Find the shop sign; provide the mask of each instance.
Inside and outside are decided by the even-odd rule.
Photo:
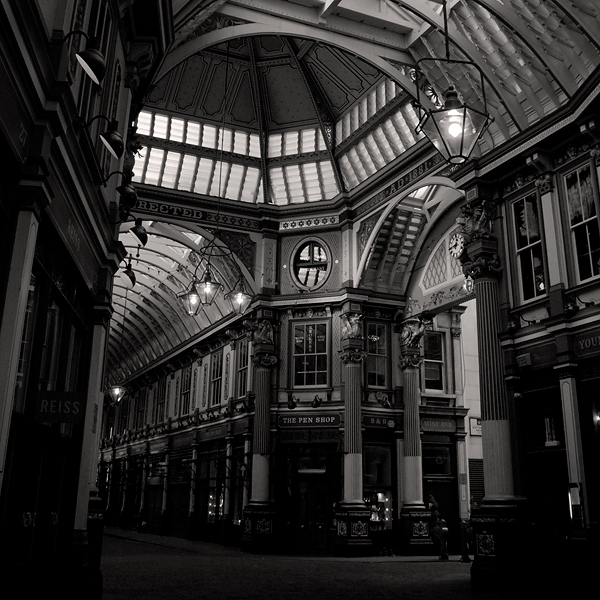
[[[421,427],[422,431],[432,431],[455,432],[456,430],[456,424],[454,420],[448,419],[422,418],[421,421]]]
[[[81,392],[70,392],[44,391],[39,393],[36,400],[35,413],[35,417],[38,422],[47,423],[82,423],[85,415],[86,394]]]
[[[585,356],[600,353],[600,333],[597,331],[593,333],[588,332],[575,336],[575,353],[579,356]]]
[[[395,428],[395,420],[389,417],[371,416],[364,415],[362,419],[363,425],[366,427],[372,427]]]
[[[341,417],[339,413],[305,414],[298,413],[300,414],[286,415],[278,415],[278,426],[281,428],[296,427],[339,427],[341,423]]]
[[[221,426],[203,431],[203,438],[206,439],[210,439],[220,437],[224,434],[225,430],[225,428]]]

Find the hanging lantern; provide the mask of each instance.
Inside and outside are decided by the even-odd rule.
[[[112,385],[107,391],[110,397],[113,404],[118,403],[126,393],[126,387],[118,385]]]
[[[427,109],[421,108],[423,115],[417,127],[417,132],[424,133],[449,164],[463,164],[470,156],[474,149],[476,144],[491,122],[491,118],[486,114],[461,102],[453,85],[446,90],[444,107],[440,109]]]
[[[193,281],[188,291],[178,295],[178,297],[184,305],[187,312],[191,316],[196,316],[201,308],[202,304],[199,293],[194,281]]]
[[[243,314],[246,311],[253,299],[253,295],[252,295],[246,291],[242,278],[240,276],[233,290],[226,295],[226,297],[230,302],[235,313],[239,315]]]

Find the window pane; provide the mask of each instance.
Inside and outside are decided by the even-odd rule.
[[[424,352],[425,358],[433,360],[442,360],[442,334],[434,332],[426,332],[424,342]]]

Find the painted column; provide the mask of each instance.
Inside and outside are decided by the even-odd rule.
[[[251,434],[244,434],[244,460],[243,489],[243,493],[242,506],[246,506],[249,501],[249,492],[251,480],[251,470],[250,459],[252,452],[252,438]]]
[[[274,540],[274,511],[270,491],[270,472],[271,434],[270,430],[271,374],[278,357],[274,356],[273,329],[271,322],[260,316],[255,320],[246,319],[245,323],[251,335],[253,353],[252,360],[254,367],[253,377],[254,401],[254,427],[253,432],[251,486],[250,500],[244,511],[244,527],[241,546],[245,551],[273,546]]]
[[[349,305],[344,308],[348,311],[341,314],[341,344],[340,357],[343,363],[344,395],[344,444],[343,467],[343,492],[342,499],[336,510],[337,533],[336,545],[348,554],[366,553],[370,547],[369,528],[370,512],[364,501],[363,490],[362,402],[363,393],[362,376],[362,368],[366,355],[362,330],[362,313],[349,311],[358,307]]]
[[[454,375],[454,383],[455,405],[458,409],[464,407],[463,359],[461,337],[461,317],[467,308],[463,307],[456,307],[450,310],[452,321],[451,333],[452,339],[452,371]],[[470,501],[468,491],[468,475],[467,473],[468,463],[466,439],[466,431],[463,431],[464,425],[461,428],[460,423],[464,423],[464,419],[460,419],[456,444],[457,450],[459,501],[459,515],[462,523],[469,519],[470,513]]]
[[[402,468],[403,503],[401,513],[401,543],[407,553],[417,553],[422,551],[423,547],[432,546],[429,528],[430,512],[423,502],[423,478],[420,415],[420,369],[423,359],[421,354],[420,341],[426,328],[423,319],[412,317],[403,322],[400,336],[401,356],[401,367],[403,371],[404,429],[404,453]]]
[[[475,537],[475,555],[471,570],[472,585],[495,585],[509,577],[516,577],[524,566],[523,561],[519,562],[518,539],[521,534],[522,516],[514,491],[514,477],[508,399],[499,334],[501,330],[499,301],[500,289],[498,281],[501,271],[497,239],[493,232],[496,209],[495,204],[485,196],[484,187],[477,184],[475,188],[467,192],[467,196],[474,198],[461,209],[463,213],[462,224],[468,242],[461,258],[464,274],[473,278],[476,303],[483,457],[485,493],[481,507],[473,510],[471,520]]]
[[[5,466],[7,447],[17,379],[17,367],[26,312],[33,261],[39,225],[39,217],[33,210],[23,210],[18,216],[5,296],[5,301],[0,328],[0,381],[0,490],[2,485]]]

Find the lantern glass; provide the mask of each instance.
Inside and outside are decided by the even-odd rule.
[[[180,295],[179,297],[183,303],[185,308],[187,312],[190,316],[196,316],[202,306],[201,297],[195,284],[192,284],[189,291]]]
[[[120,401],[126,392],[126,388],[122,386],[117,385],[113,385],[107,390],[113,402],[116,403]]]

